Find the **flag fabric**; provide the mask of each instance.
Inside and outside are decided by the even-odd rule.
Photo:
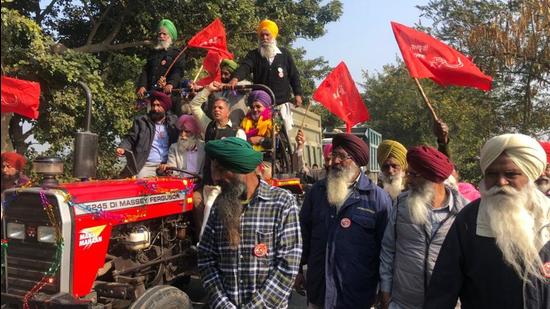
[[[190,47],[202,48],[219,52],[224,58],[233,59],[233,54],[227,50],[226,33],[223,24],[219,18],[216,18],[213,22],[203,29],[196,34],[189,40],[188,45]]]
[[[492,85],[492,77],[484,74],[481,70],[464,55],[447,45],[427,34],[408,27],[395,22],[391,22],[392,29],[410,74],[414,78],[429,78],[441,85],[445,86],[452,85],[477,88],[486,91],[490,90]]]
[[[313,95],[314,100],[324,105],[328,110],[346,123],[347,132],[350,133],[353,126],[369,119],[369,113],[365,104],[362,99],[345,63],[341,62],[325,79],[318,87]]]
[[[40,83],[3,76],[1,78],[1,113],[6,113],[13,112],[32,119],[37,119],[39,115],[38,106],[39,108],[40,87]]]
[[[216,51],[212,50],[208,50],[207,54],[203,60],[203,69],[208,72],[208,76],[198,81],[197,84],[201,86],[205,86],[214,81],[221,81],[221,75],[220,62],[224,59],[222,55]]]

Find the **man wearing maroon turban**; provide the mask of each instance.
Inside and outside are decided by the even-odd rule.
[[[539,142],[540,144],[544,150],[545,151],[547,160],[546,161],[546,166],[542,174],[535,182],[536,185],[538,189],[542,192],[548,197],[550,197],[550,142],[540,141]]]
[[[306,288],[309,306],[313,308],[371,308],[375,301],[379,275],[378,271],[381,242],[386,225],[388,212],[392,203],[389,195],[370,180],[360,168],[367,165],[369,160],[369,147],[360,137],[348,134],[338,134],[333,139],[332,161],[327,178],[315,183],[305,198],[300,215],[303,243],[302,265],[308,264]],[[303,279],[302,275],[298,280]]]
[[[399,196],[393,209],[383,238],[382,245],[380,272],[381,278],[382,308],[422,308],[426,289],[440,249],[448,231],[455,217],[467,202],[456,190],[443,183],[450,176],[453,170],[453,164],[445,155],[434,148],[427,146],[417,146],[408,150],[406,156],[408,168],[407,179],[409,190]]]
[[[21,155],[15,152],[5,152],[1,154],[2,167],[1,192],[5,190],[10,188],[19,187],[29,182],[29,178],[23,174],[23,170],[26,163],[26,159]]]

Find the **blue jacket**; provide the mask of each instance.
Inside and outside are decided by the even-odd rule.
[[[390,196],[375,184],[362,172],[358,181],[353,188],[351,194],[336,214],[336,207],[329,205],[327,198],[326,180],[322,180],[316,183],[306,197],[300,213],[300,218],[303,240],[303,247],[302,264],[308,264],[306,288],[309,302],[313,304],[327,308],[370,308],[375,300],[379,275],[379,270],[381,243],[392,203]]]

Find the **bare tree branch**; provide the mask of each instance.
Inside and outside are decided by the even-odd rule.
[[[93,27],[90,33],[87,38],[86,45],[91,45],[96,34],[103,21],[109,13],[111,9],[113,6],[113,2],[111,2],[98,21],[96,21],[93,19],[91,14],[89,14],[90,19],[93,23]]]
[[[95,44],[86,45],[73,49],[75,51],[85,53],[94,53],[108,51],[120,50],[128,48],[144,46],[152,45],[150,44],[154,43],[150,40],[144,40],[146,41],[129,42],[112,45],[104,42]]]
[[[111,43],[118,34],[121,28],[124,21],[125,16],[128,14],[129,10],[129,6],[127,4],[124,8],[123,12],[121,14],[120,18],[117,19],[117,21],[113,27],[113,29],[103,42],[106,43]]]
[[[53,8],[58,1],[59,0],[52,0],[48,6],[36,17],[36,21],[39,25],[41,24],[43,19],[49,14],[50,14],[53,9]]]

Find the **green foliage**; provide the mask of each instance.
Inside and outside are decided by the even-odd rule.
[[[40,116],[38,121],[16,119],[15,149],[26,150],[30,159],[38,155],[55,155],[63,157],[67,162],[65,178],[70,177],[70,164],[75,131],[82,128],[85,115],[85,95],[75,83],[79,81],[85,82],[91,90],[93,99],[92,122],[92,131],[99,134],[99,157],[98,178],[114,177],[118,172],[120,163],[114,154],[114,150],[121,137],[128,129],[136,112],[134,108],[135,95],[134,83],[143,66],[152,40],[156,37],[157,23],[161,18],[169,18],[174,22],[178,30],[177,46],[183,46],[187,40],[217,17],[221,18],[226,28],[229,49],[234,53],[237,59],[244,56],[248,50],[257,46],[256,31],[257,23],[264,18],[269,18],[279,23],[280,31],[278,41],[294,53],[299,69],[304,72],[302,76],[306,99],[310,96],[314,86],[313,80],[326,73],[328,66],[322,58],[304,60],[304,50],[292,50],[292,43],[297,37],[315,38],[324,34],[326,24],[338,19],[342,12],[342,3],[337,0],[326,1],[314,0],[254,1],[250,0],[236,1],[223,0],[209,1],[127,1],[123,0],[107,1],[98,0],[86,1],[53,0],[42,4],[46,8],[41,10],[38,1],[20,0],[13,2],[2,1],[2,74],[40,82],[41,88]],[[190,78],[200,65],[205,52],[201,50],[191,49],[186,52],[186,77]],[[38,151],[28,147],[31,143],[48,146],[46,152],[38,146]],[[31,131],[23,133],[23,122],[32,127]]]

